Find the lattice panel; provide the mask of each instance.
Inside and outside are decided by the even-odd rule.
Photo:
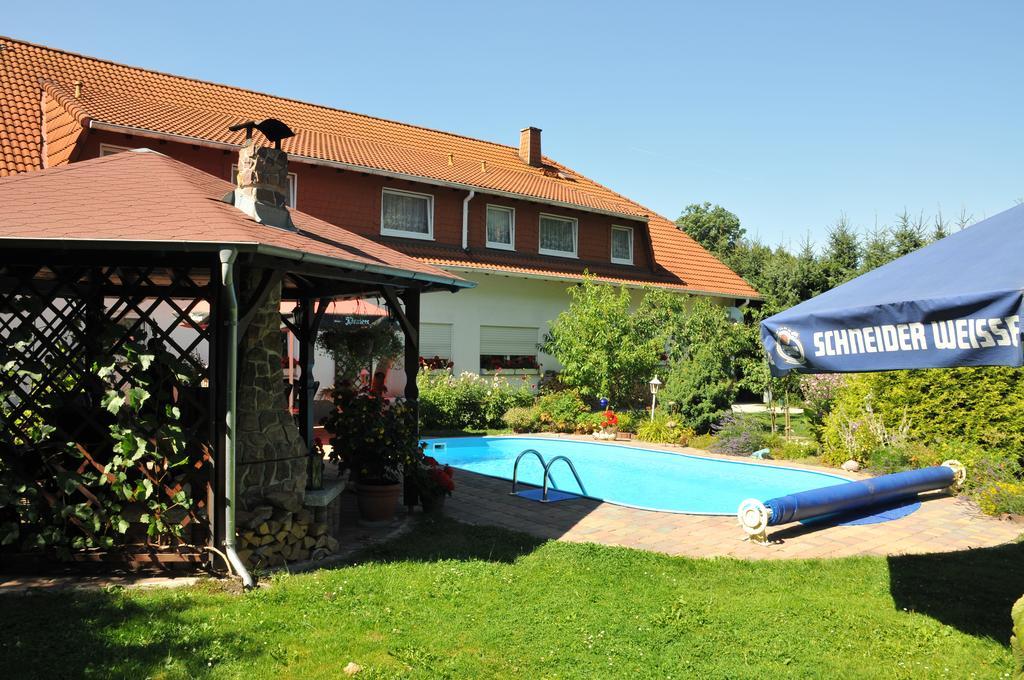
[[[141,368],[121,360],[129,343],[141,343],[168,359],[164,370],[148,369],[153,403],[177,406],[195,464],[178,476],[189,480],[200,507],[205,503],[205,482],[209,475],[206,445],[212,438],[209,360],[212,332],[207,322],[210,312],[210,268],[138,266],[0,265],[0,454],[6,450],[8,461],[20,451],[35,459],[41,430],[47,431],[48,442],[73,442],[84,455],[73,463],[81,470],[91,465],[100,471],[111,453],[108,430],[115,417],[102,407],[103,394],[112,387],[125,393],[134,386]],[[70,461],[46,461],[44,466],[57,476]],[[114,362],[115,371],[101,379],[95,368]],[[39,481],[44,494],[57,492],[55,486],[44,479]],[[195,528],[204,524],[194,515],[181,520]],[[172,496],[181,486],[175,482],[162,491]],[[90,503],[89,489],[77,490]],[[140,464],[139,476],[152,475]],[[160,429],[157,424],[145,435],[152,436]]]

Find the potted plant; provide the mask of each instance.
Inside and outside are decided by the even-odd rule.
[[[344,385],[334,391],[334,409],[324,420],[325,429],[331,434],[331,459],[350,471],[350,478],[355,484],[360,515],[363,520],[371,522],[391,521],[397,511],[403,471],[419,459],[420,455],[416,442],[414,413],[406,404],[389,401],[365,385],[359,388]]]
[[[451,494],[455,487],[453,479],[454,472],[451,466],[439,464],[437,460],[431,457],[424,457],[410,467],[410,473],[407,478],[412,480],[416,487],[423,510],[427,513],[437,512],[443,508],[445,498]]]
[[[596,439],[613,440],[617,437],[619,420],[617,415],[612,409],[608,408],[603,412],[603,417],[599,431],[592,434]]]

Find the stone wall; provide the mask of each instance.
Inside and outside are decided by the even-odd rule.
[[[292,512],[300,510],[303,504],[307,472],[306,448],[293,417],[289,414],[281,366],[282,334],[279,308],[281,292],[279,284],[255,313],[241,341],[239,349],[239,382],[237,398],[237,491],[240,509],[250,511],[266,505]],[[240,279],[240,300],[253,299],[262,271],[245,271]]]

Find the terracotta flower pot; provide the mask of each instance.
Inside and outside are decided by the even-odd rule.
[[[385,484],[370,484],[361,482],[356,484],[357,503],[361,518],[369,522],[385,522],[393,519],[397,511],[399,498],[401,494],[401,484],[397,483]]]

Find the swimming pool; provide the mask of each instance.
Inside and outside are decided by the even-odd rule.
[[[548,461],[561,454],[572,460],[590,497],[613,503],[646,509],[695,514],[734,515],[740,502],[748,498],[767,499],[806,490],[849,482],[845,478],[825,473],[737,460],[724,460],[616,444],[531,437],[472,437],[468,438],[428,439],[427,454],[453,467],[495,477],[511,480],[515,458],[524,450],[534,448]],[[551,468],[552,488],[573,492],[580,492],[567,465],[560,461]],[[519,481],[540,486],[543,473],[542,466],[534,456],[526,456],[519,464]]]

